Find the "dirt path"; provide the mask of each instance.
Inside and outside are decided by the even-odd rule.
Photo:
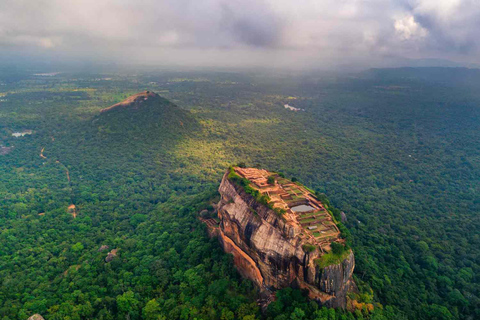
[[[69,176],[69,171],[64,165],[66,172],[67,179],[70,185],[71,182],[70,175]]]
[[[77,207],[73,204],[69,205],[69,206],[67,210],[68,213],[72,214],[73,218],[75,219],[77,215],[76,208]]]
[[[40,155],[41,158],[46,159],[47,159],[47,157],[43,155],[43,153],[45,149],[45,148],[44,146],[41,150]]]
[[[77,216],[77,211],[76,206],[72,203],[74,203],[73,198],[74,200],[73,194],[73,190],[71,182],[71,180],[68,168],[61,162],[58,160],[54,161],[57,163],[65,169],[65,171],[69,187],[70,187],[70,196],[71,202],[72,204],[67,208],[67,212],[72,214],[72,215],[75,219]],[[43,147],[40,152],[40,156],[43,160],[48,158],[43,154],[45,149],[45,147]],[[56,140],[52,137],[52,142]]]

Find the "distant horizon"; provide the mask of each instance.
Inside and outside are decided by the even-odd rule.
[[[5,69],[11,68],[20,70],[30,69],[45,73],[66,72],[117,72],[137,70],[142,72],[149,71],[188,72],[288,72],[293,72],[297,74],[321,72],[334,73],[356,73],[374,69],[422,68],[453,68],[480,69],[480,64],[460,63],[448,60],[431,58],[427,59],[406,59],[389,64],[376,64],[360,66],[356,65],[342,65],[327,67],[307,67],[303,68],[292,66],[293,67],[283,66],[277,67],[266,65],[259,66],[199,65],[166,64],[156,63],[123,63],[115,61],[80,60],[72,61],[57,59],[35,59],[20,57],[4,57],[0,62],[0,68]]]

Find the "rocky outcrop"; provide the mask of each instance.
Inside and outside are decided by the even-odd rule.
[[[26,320],[44,320],[44,318],[39,314],[35,314],[31,316]]]
[[[117,255],[118,249],[114,249],[110,251],[107,255],[105,259],[105,263],[106,261],[107,263],[112,261]]]
[[[103,113],[108,112],[114,110],[125,108],[134,108],[136,109],[140,107],[143,102],[151,98],[153,98],[160,97],[156,93],[149,91],[144,91],[139,93],[138,93],[129,97],[121,102],[118,103],[104,109],[100,110],[100,113]]]
[[[219,190],[221,198],[217,208],[220,221],[217,233],[221,244],[226,252],[233,254],[235,266],[243,276],[249,278],[259,287],[262,292],[272,292],[277,289],[291,286],[307,290],[311,298],[328,307],[346,307],[346,296],[352,281],[352,275],[355,264],[353,252],[349,251],[341,262],[320,268],[316,260],[322,256],[321,250],[304,250],[305,241],[299,236],[303,229],[297,224],[286,222],[273,210],[258,202],[240,186],[228,180],[228,171],[223,178]]]
[[[109,246],[107,245],[102,245],[98,250],[98,252],[101,252],[109,249]]]

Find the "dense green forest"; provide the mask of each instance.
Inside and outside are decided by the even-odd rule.
[[[37,312],[47,319],[244,319],[480,319],[480,144],[480,92],[480,73],[476,70],[436,68],[406,69],[379,69],[348,75],[320,74],[144,71],[132,70],[94,74],[66,72],[51,76],[33,75],[39,71],[2,70],[0,77],[0,319],[25,319]],[[254,286],[235,272],[231,257],[223,253],[215,239],[209,239],[204,226],[195,218],[201,209],[211,209],[221,177],[229,165],[238,162],[282,172],[327,195],[333,205],[346,213],[356,260],[355,277],[363,293],[362,300],[375,305],[375,310],[348,311],[321,308],[295,289],[279,290],[276,300],[261,314]],[[132,113],[100,114],[100,110],[146,89],[162,95],[160,109]],[[15,138],[12,133],[31,130],[31,134]],[[285,108],[285,103],[304,110],[295,111]],[[104,261],[108,253],[116,249],[110,262]],[[68,207],[74,204],[76,217]]]

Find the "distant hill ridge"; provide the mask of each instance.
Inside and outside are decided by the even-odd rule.
[[[420,81],[433,84],[442,84],[450,86],[471,86],[478,87],[480,84],[480,69],[459,67],[404,67],[400,68],[372,68],[362,73],[362,75],[368,79],[387,81],[406,81]]]

